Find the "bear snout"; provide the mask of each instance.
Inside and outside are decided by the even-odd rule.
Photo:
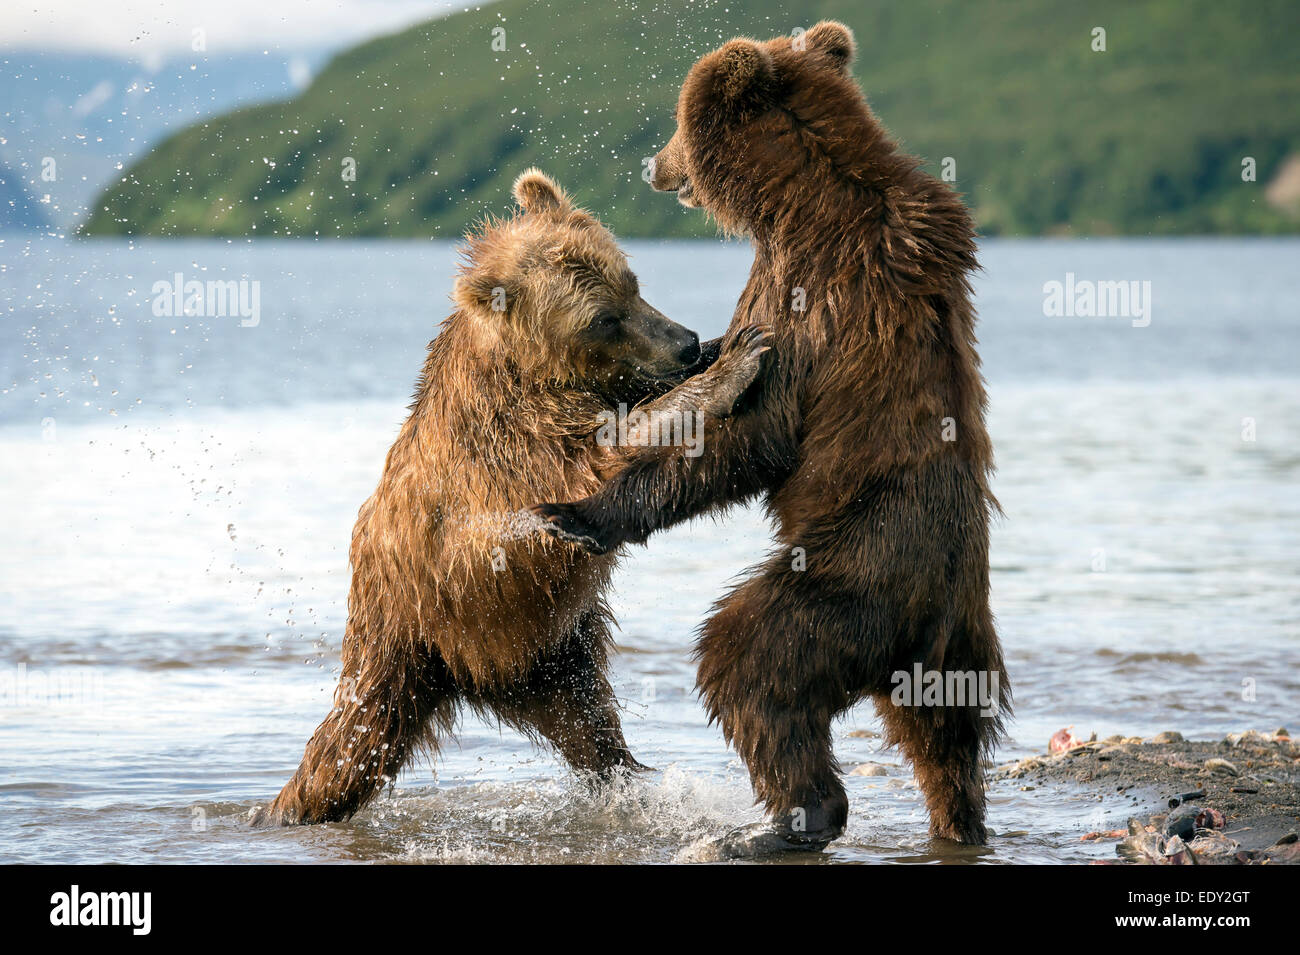
[[[656,191],[673,192],[678,191],[686,181],[683,146],[681,140],[681,134],[678,130],[654,158],[650,184]]]
[[[688,331],[689,340],[679,354],[679,360],[683,366],[693,366],[699,361],[701,354],[701,350],[697,333]]]
[[[654,190],[662,192],[674,192],[678,190],[685,178],[678,170],[671,167],[657,158],[655,163],[654,174],[651,179],[650,184]]]

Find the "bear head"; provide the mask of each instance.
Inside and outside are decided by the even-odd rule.
[[[676,109],[677,129],[671,140],[655,158],[652,185],[657,190],[674,192],[685,206],[704,208],[727,231],[742,233],[802,215],[825,222],[824,210],[851,210],[861,205],[861,193],[883,184],[894,147],[870,111],[850,69],[856,48],[852,32],[840,23],[824,20],[805,32],[764,42],[737,37],[694,63],[683,84]]]
[[[478,333],[475,338],[482,349],[498,351],[531,376],[633,402],[679,379],[701,359],[698,337],[649,305],[640,295],[638,281],[612,234],[594,217],[574,204],[554,181],[534,168],[518,176],[512,191],[520,209],[509,219],[487,221],[462,250],[463,261],[452,292],[455,303]]]

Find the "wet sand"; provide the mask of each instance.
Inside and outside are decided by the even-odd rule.
[[[1300,864],[1300,747],[1283,728],[1271,733],[1250,732],[1231,734],[1219,741],[1191,741],[1172,731],[1148,739],[1118,736],[1083,742],[1063,752],[1029,757],[995,770],[995,784],[1015,785],[1024,790],[1071,787],[1094,791],[1099,801],[1128,803],[1131,811],[1126,829],[1091,831],[1080,836],[1080,843],[1114,841],[1116,848],[1115,864]]]

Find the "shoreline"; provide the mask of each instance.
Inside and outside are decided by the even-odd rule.
[[[1077,742],[1071,737],[1053,743],[1063,751],[1032,756],[995,769],[993,781],[1020,782],[1023,791],[1041,787],[1080,786],[1102,798],[1126,797],[1133,805],[1127,828],[1081,834],[1080,844],[1114,841],[1116,857],[1112,860],[1087,859],[1094,864],[1300,864],[1300,747],[1283,728],[1269,734],[1252,731],[1230,734],[1221,740],[1188,740],[1172,730],[1147,739],[1120,736]]]

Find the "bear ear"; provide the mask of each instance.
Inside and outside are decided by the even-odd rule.
[[[825,20],[818,23],[806,32],[804,38],[808,48],[820,53],[832,62],[835,67],[843,72],[847,72],[856,54],[856,43],[852,31],[842,23],[831,20]]]
[[[770,54],[763,46],[751,40],[739,38],[728,42],[717,51],[715,68],[716,88],[725,102],[731,105],[747,105],[758,99],[775,84],[775,70]]]
[[[466,270],[459,275],[453,284],[452,297],[457,305],[468,312],[488,313],[504,317],[508,314],[515,303],[514,288],[491,274],[480,270]]]
[[[536,168],[528,168],[515,180],[512,190],[513,196],[526,213],[534,214],[545,213],[562,213],[571,211],[572,205],[569,198],[554,180]]]

